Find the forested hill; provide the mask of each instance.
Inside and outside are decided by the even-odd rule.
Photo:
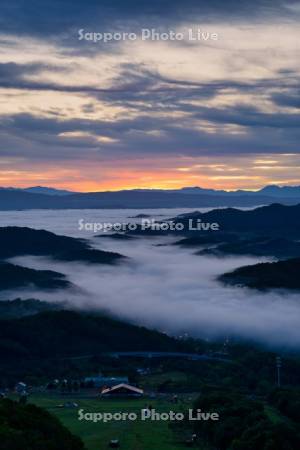
[[[233,232],[270,233],[292,231],[300,233],[300,204],[289,206],[278,204],[273,204],[268,206],[264,206],[249,210],[242,210],[233,208],[219,209],[215,209],[206,213],[197,212],[184,214],[175,218],[174,221],[184,223],[191,219],[195,222],[197,219],[205,223],[218,223],[220,231]]]
[[[187,350],[187,345],[162,333],[126,323],[115,319],[97,314],[90,314],[71,311],[50,311],[18,319],[1,321],[0,334],[0,358],[10,359],[23,358],[39,358],[43,359],[61,357],[73,357],[85,355],[97,355],[102,352],[117,351],[176,351]]]
[[[247,287],[259,289],[287,289],[300,290],[300,257],[271,263],[262,263],[249,266],[241,267],[231,272],[222,275],[219,279],[227,284],[248,286]]]
[[[3,450],[62,450],[86,450],[80,438],[71,434],[69,430],[61,424],[56,417],[45,410],[33,405],[25,405],[6,399],[0,400],[0,449]]]
[[[0,227],[0,259],[5,259],[17,256],[28,255],[45,256],[49,256],[55,259],[65,261],[81,261],[91,263],[108,264],[112,264],[123,258],[120,254],[91,248],[87,241],[71,237],[58,235],[45,230],[38,230],[25,227]]]

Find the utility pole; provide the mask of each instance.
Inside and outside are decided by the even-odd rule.
[[[281,357],[277,356],[276,359],[277,376],[277,385],[280,389],[281,383],[280,370],[282,366],[282,362]]]

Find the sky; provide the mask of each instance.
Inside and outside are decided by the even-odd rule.
[[[299,83],[300,65],[300,1],[286,0],[209,0],[126,0],[26,0],[1,0],[0,11],[0,186],[26,187],[34,185],[45,185],[85,192],[137,188],[179,188],[185,186],[198,186],[231,190],[241,188],[256,190],[267,184],[300,185],[300,87]]]

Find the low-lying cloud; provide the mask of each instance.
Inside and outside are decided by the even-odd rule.
[[[37,292],[29,292],[34,296],[45,300],[64,301],[77,308],[106,310],[124,319],[175,334],[186,332],[193,336],[206,337],[238,336],[248,339],[253,339],[270,345],[296,347],[300,347],[300,308],[299,295],[275,292],[264,293],[253,290],[224,286],[215,280],[218,275],[243,265],[256,263],[259,259],[250,257],[218,258],[194,255],[192,251],[169,245],[165,246],[156,245],[167,242],[171,238],[140,238],[134,241],[117,241],[110,239],[93,238],[93,242],[96,247],[119,252],[131,258],[125,263],[114,266],[55,263],[46,259],[27,257],[15,258],[16,262],[32,267],[43,269],[49,268],[65,273],[72,282],[81,288],[78,292],[59,292],[48,294]]]

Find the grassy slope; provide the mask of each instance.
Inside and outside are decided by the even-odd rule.
[[[71,432],[81,437],[86,446],[87,450],[103,450],[108,448],[108,442],[112,439],[120,439],[121,447],[124,450],[179,450],[187,448],[179,442],[177,437],[168,426],[168,422],[160,421],[153,422],[149,421],[145,422],[138,420],[134,422],[112,422],[104,424],[100,422],[95,423],[84,421],[78,421],[78,409],[72,409],[58,408],[55,406],[66,401],[60,396],[55,397],[37,396],[32,396],[30,401],[56,415]],[[87,412],[113,412],[124,411],[140,413],[140,411],[149,401],[145,399],[121,399],[107,400],[93,399],[84,399],[74,400]],[[156,410],[160,412],[174,410],[180,407],[165,400],[151,400],[151,403]]]

